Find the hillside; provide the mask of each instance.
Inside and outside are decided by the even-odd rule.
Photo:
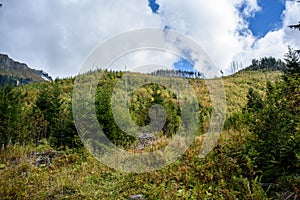
[[[11,59],[8,55],[0,54],[0,85],[4,85],[6,83],[15,85],[20,84],[18,85],[26,84],[34,82],[51,81],[52,81],[52,77],[48,75],[49,74],[41,70],[36,70],[31,68],[26,65],[28,64],[18,62]]]
[[[268,152],[253,158],[256,154],[250,147],[251,142],[256,140],[250,124],[257,121],[256,117],[266,116],[266,113],[260,113],[261,107],[253,115],[251,110],[263,102],[267,104],[269,94],[276,95],[275,85],[281,83],[282,72],[276,71],[248,71],[239,72],[231,76],[222,78],[226,94],[227,106],[227,115],[224,128],[215,148],[204,158],[199,158],[199,151],[205,137],[205,132],[210,125],[211,101],[206,83],[204,79],[186,79],[193,88],[199,101],[200,127],[192,144],[182,156],[175,162],[163,168],[153,172],[139,173],[126,173],[107,167],[89,153],[93,147],[89,146],[89,150],[83,148],[73,122],[72,101],[74,79],[58,79],[53,82],[34,83],[11,89],[7,88],[1,93],[6,99],[1,103],[2,112],[11,114],[3,116],[3,120],[0,124],[1,142],[3,144],[0,159],[0,195],[5,198],[24,199],[105,199],[135,199],[141,196],[145,199],[264,199],[277,197],[282,198],[299,195],[299,187],[300,179],[296,174],[277,180],[265,181],[260,171],[254,163],[260,156],[268,156]],[[130,98],[129,107],[132,119],[139,125],[144,126],[149,122],[148,110],[151,105],[158,103],[166,108],[167,118],[166,125],[154,136],[159,138],[148,146],[141,146],[140,139],[129,137],[116,124],[112,115],[110,100],[114,88],[124,74],[120,72],[99,72],[102,73],[100,82],[91,74],[82,75],[83,84],[82,88],[86,91],[90,89],[88,83],[97,81],[98,85],[95,100],[95,106],[97,118],[106,136],[120,148],[132,153],[136,153],[142,156],[148,152],[155,151],[162,149],[171,142],[181,120],[179,105],[173,93],[166,88],[153,84],[149,84],[138,89]],[[253,92],[256,97],[253,104],[249,104],[249,91]],[[138,75],[141,80],[146,80],[147,75]],[[184,146],[184,142],[179,142],[177,147]],[[270,127],[273,121],[269,121],[265,124]],[[259,127],[264,126],[260,117]],[[296,168],[291,168],[296,173],[298,164],[295,163]],[[273,122],[279,125],[282,119]],[[273,104],[279,106],[283,104],[280,98],[280,104]],[[281,141],[275,137],[276,144]],[[263,162],[263,166],[272,164]],[[9,127],[4,121],[10,122]],[[273,89],[267,83],[273,84]],[[87,114],[80,112],[83,117]],[[296,98],[291,102],[298,102]],[[278,169],[274,165],[271,169]],[[5,96],[8,90],[10,95]],[[262,145],[266,147],[275,145]],[[254,105],[248,110],[249,105]],[[119,117],[124,117],[121,112]],[[267,105],[266,109],[273,105]],[[11,119],[15,119],[13,124]]]

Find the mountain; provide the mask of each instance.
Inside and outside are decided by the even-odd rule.
[[[0,54],[0,85],[8,84],[19,85],[35,82],[51,81],[53,80],[51,76],[47,73],[42,70],[39,70],[33,69],[27,66],[27,64],[18,62],[13,60],[9,56],[4,54]]]

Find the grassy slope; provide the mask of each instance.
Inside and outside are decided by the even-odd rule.
[[[267,82],[269,81],[273,83],[281,78],[280,77],[281,73],[279,72],[273,72],[275,71],[263,73],[258,71],[249,71],[247,72],[242,72],[238,73],[233,76],[227,77],[224,78],[223,81],[226,93],[227,100],[228,112],[229,115],[235,112],[240,111],[241,111],[241,108],[245,105],[247,100],[246,96],[250,87],[256,89],[259,93],[264,94],[265,87]]]
[[[173,164],[165,168],[155,172],[142,174],[130,174],[118,172],[103,165],[92,156],[85,152],[66,152],[55,160],[50,167],[36,167],[31,164],[33,158],[29,155],[33,152],[41,152],[52,149],[47,144],[36,147],[25,147],[15,146],[6,151],[1,151],[0,160],[0,164],[6,164],[1,166],[0,173],[0,197],[4,199],[64,199],[68,198],[73,199],[127,199],[129,195],[136,194],[143,194],[149,199],[237,199],[260,199],[264,198],[260,188],[255,184],[249,189],[249,181],[239,176],[242,172],[235,164],[237,161],[225,152],[224,148],[220,148],[220,146],[228,146],[235,149],[243,141],[242,134],[231,130],[223,131],[222,137],[219,141],[219,144],[215,151],[203,159],[197,158],[202,139],[203,138],[199,137],[181,159]],[[225,89],[227,95],[228,117],[234,112],[242,110],[241,109],[246,102],[246,95],[249,87],[253,87],[263,93],[266,81],[276,81],[281,73],[273,72],[263,74],[259,72],[245,72],[229,77],[223,78]],[[204,87],[204,81],[192,81],[196,92],[205,105],[209,105],[208,98],[208,91]],[[41,85],[36,83],[32,85],[24,86],[28,93],[28,101],[32,100],[37,93],[37,89]],[[72,86],[69,81],[63,81],[62,86],[63,90],[71,94]]]

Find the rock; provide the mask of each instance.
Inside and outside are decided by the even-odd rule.
[[[42,70],[35,70],[36,73],[46,81],[53,81],[52,77],[46,72]]]
[[[6,55],[0,54],[0,69],[9,69],[13,68],[17,70],[30,70],[30,69],[27,65],[23,63],[17,62],[8,57],[8,55]]]
[[[33,165],[40,167],[43,167],[50,166],[53,159],[57,157],[62,153],[60,152],[55,151],[52,151],[48,152],[44,152],[42,153],[38,152],[31,155],[31,156],[33,159]]]
[[[151,145],[154,140],[154,137],[150,134],[141,134],[143,135],[139,136],[139,139],[138,137],[140,144],[141,142],[141,144],[146,146]]]
[[[133,195],[129,196],[129,200],[145,200],[144,196],[141,194],[135,194],[137,195]]]
[[[145,134],[140,135],[138,138],[139,142],[137,146],[136,147],[137,150],[142,150],[146,147],[152,145],[152,144],[155,139],[152,135],[152,134],[145,133]]]

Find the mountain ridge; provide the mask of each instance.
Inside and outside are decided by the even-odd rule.
[[[12,84],[17,85],[22,84],[26,84],[34,82],[53,81],[52,77],[46,72],[42,70],[37,70],[30,67],[27,64],[16,61],[9,57],[8,55],[4,54],[0,54],[0,79],[1,79],[0,83],[3,84],[7,83],[8,84]]]

